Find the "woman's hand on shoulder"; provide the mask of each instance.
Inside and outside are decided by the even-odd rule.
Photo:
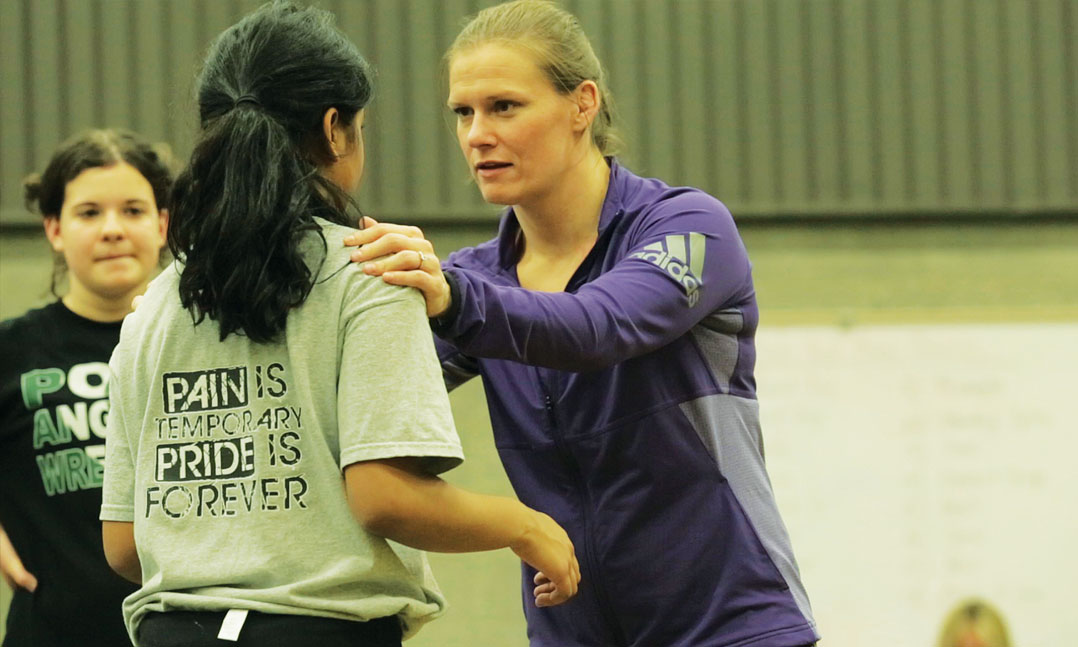
[[[433,247],[418,227],[377,222],[372,218],[364,216],[364,229],[344,239],[345,244],[359,247],[351,255],[351,261],[363,263],[363,270],[367,275],[380,276],[387,283],[418,288],[426,301],[428,317],[436,317],[444,313],[450,306],[451,292],[441,269],[440,260],[434,252]]]

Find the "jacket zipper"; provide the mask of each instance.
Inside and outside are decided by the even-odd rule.
[[[594,562],[595,548],[591,538],[590,499],[587,492],[585,479],[577,463],[560,434],[553,405],[553,401],[540,375],[540,384],[543,388],[545,405],[553,441],[563,455],[576,482],[577,490],[582,501],[581,507],[583,518],[585,548],[583,568],[591,581],[601,613],[606,619],[605,623],[617,637],[619,646],[627,646],[628,643],[617,617],[614,613],[607,597],[605,587],[598,576],[599,570]],[[582,581],[583,585],[588,586],[588,581]]]

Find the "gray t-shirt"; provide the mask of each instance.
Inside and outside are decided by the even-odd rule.
[[[321,265],[321,243],[314,233],[304,244],[318,280],[304,304],[290,312],[281,343],[259,344],[234,333],[221,343],[217,323],[208,319],[196,327],[178,299],[179,264],[167,268],[150,286],[138,310],[126,319],[113,357],[101,520],[132,522],[143,572],[143,587],[124,601],[123,613],[132,638],[146,612],[240,609],[358,620],[398,615],[406,637],[442,612],[446,603],[431,574],[425,553],[367,533],[351,514],[344,488],[343,467],[359,461],[406,456],[421,457],[432,474],[457,466],[463,459],[420,293],[364,275],[342,242],[351,230],[320,220],[328,251]]]

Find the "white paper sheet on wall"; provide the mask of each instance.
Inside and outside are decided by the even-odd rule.
[[[1078,344],[1078,324],[887,326],[855,328],[763,328],[759,334],[757,375],[768,465],[825,641],[829,647],[876,645],[919,647],[934,645],[944,616],[962,597],[979,596],[996,605],[1007,619],[1016,646],[1045,647],[1072,644],[1078,634],[1078,550]]]

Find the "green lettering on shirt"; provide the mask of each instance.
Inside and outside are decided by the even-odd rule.
[[[21,375],[20,379],[22,395],[25,406],[31,410],[42,406],[43,402],[42,396],[48,394],[56,392],[64,386],[66,377],[64,372],[56,367],[29,371]]]
[[[34,413],[33,424],[33,446],[35,450],[42,448],[46,444],[54,445],[70,442],[72,438],[70,428],[62,424],[57,428],[48,409],[40,409]]]
[[[87,455],[83,448],[71,448],[41,455],[36,457],[44,488],[48,496],[81,490],[98,488],[102,487],[103,469],[99,461]]]

